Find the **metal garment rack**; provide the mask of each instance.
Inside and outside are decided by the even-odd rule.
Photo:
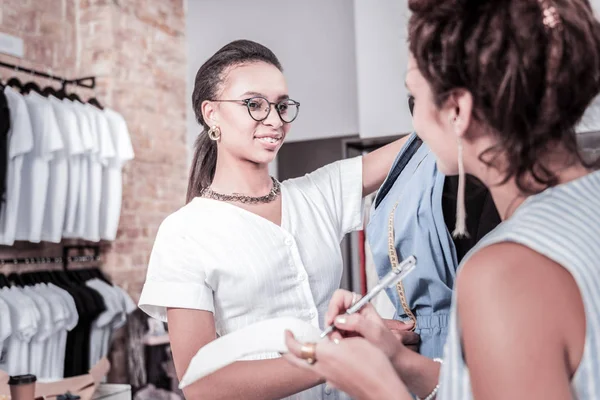
[[[57,264],[61,264],[66,271],[70,263],[78,263],[97,262],[101,261],[99,245],[68,245],[63,247],[63,252],[61,256],[53,257],[38,257],[8,258],[0,259],[0,267],[6,265]],[[61,90],[65,91],[66,87],[70,85],[91,89],[94,89],[96,85],[96,78],[91,76],[74,79],[69,79],[59,76],[5,62],[0,61],[0,67],[19,72],[56,81],[62,84]],[[93,250],[93,255],[82,254],[76,255],[71,255],[73,250]]]
[[[8,258],[0,259],[0,267],[6,265],[20,265],[24,264],[28,265],[35,264],[61,264],[66,271],[70,263],[78,263],[97,262],[101,261],[100,252],[100,246],[82,245],[77,245],[75,246],[67,246],[63,247],[63,252],[62,256],[54,257],[35,257],[13,258]],[[80,252],[86,250],[93,250],[93,255],[79,255],[71,256],[72,250],[79,250]]]
[[[69,85],[73,85],[90,89],[95,89],[95,77],[86,77],[74,79],[69,79],[28,68],[24,68],[17,65],[0,61],[0,67],[2,67],[16,71],[26,73],[32,75],[49,79],[63,83],[62,84],[62,91]]]

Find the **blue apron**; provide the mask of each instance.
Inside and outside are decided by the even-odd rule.
[[[435,156],[424,143],[413,134],[400,152],[391,171],[379,191],[371,209],[370,218],[367,228],[367,237],[379,278],[383,277],[390,269],[388,250],[388,220],[393,207],[398,203],[394,218],[395,246],[400,261],[410,255],[415,255],[418,261],[416,269],[403,280],[404,291],[408,306],[417,319],[417,332],[421,337],[420,353],[430,358],[442,357],[444,345],[448,331],[448,321],[452,295],[458,263],[455,246],[445,223],[442,207],[442,198],[445,176],[437,169]],[[397,288],[393,287],[386,290],[396,309],[395,319],[405,320],[409,318],[402,306]]]

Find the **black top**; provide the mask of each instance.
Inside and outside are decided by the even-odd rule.
[[[105,304],[101,295],[95,290],[84,285],[79,285],[73,288],[63,288],[72,295],[75,300],[79,318],[78,324],[67,334],[66,352],[64,368],[64,378],[69,377],[76,376],[87,373],[90,367],[90,358],[89,360],[90,348],[91,324],[100,314],[106,310]]]
[[[0,90],[0,211],[4,205],[5,201],[7,170],[9,158],[8,135],[10,128],[10,112],[6,96],[2,90]]]
[[[463,258],[466,254],[477,242],[498,225],[501,221],[490,193],[486,187],[473,176],[467,175],[465,193],[466,225],[469,236],[462,238],[452,238],[456,249],[458,264]],[[458,176],[449,176],[445,178],[442,201],[444,219],[449,232],[453,232],[456,222],[457,191],[458,189]]]

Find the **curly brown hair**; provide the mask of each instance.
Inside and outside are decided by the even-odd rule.
[[[585,160],[580,152],[575,132],[575,127],[594,98],[600,91],[600,23],[594,16],[588,0],[544,0],[544,6],[537,0],[408,0],[412,14],[409,24],[409,44],[420,71],[430,85],[437,105],[441,107],[452,91],[459,88],[468,90],[473,98],[475,119],[491,128],[498,139],[498,144],[480,154],[480,160],[491,166],[496,166],[499,155],[506,160],[503,183],[514,177],[518,186],[523,192],[530,193],[536,191],[527,183],[530,175],[538,185],[546,187],[558,184],[557,176],[544,163],[545,156],[558,145],[573,155],[575,161],[594,169],[600,165],[598,160],[591,162]],[[559,25],[554,27],[544,23],[544,10],[551,6],[559,17]]]

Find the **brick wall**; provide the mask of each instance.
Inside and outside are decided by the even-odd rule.
[[[123,206],[117,240],[113,243],[102,243],[103,270],[115,283],[125,288],[136,301],[139,297],[152,244],[159,224],[166,215],[184,204],[187,172],[186,126],[185,122],[186,98],[185,0],[3,0],[0,9],[0,31],[23,38],[25,45],[25,57],[20,59],[0,54],[0,60],[68,77],[97,76],[97,90],[71,88],[84,99],[96,96],[102,104],[120,112],[127,121],[136,157],[124,170]],[[18,243],[15,247],[0,247],[0,258],[13,257],[53,256],[61,253],[62,245]],[[22,81],[35,81],[43,87],[53,84],[47,80],[0,68],[0,77],[18,76]],[[113,357],[114,365],[113,380],[126,380],[121,369],[124,354],[119,350]],[[19,270],[45,267],[19,266]],[[6,265],[0,272],[11,272]]]

